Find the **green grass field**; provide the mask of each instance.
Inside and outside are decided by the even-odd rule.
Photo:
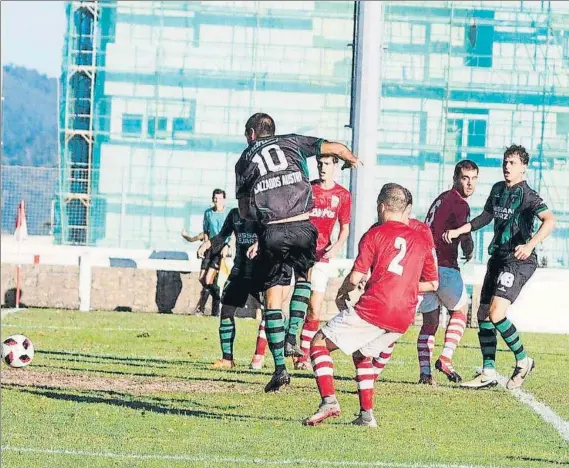
[[[376,386],[375,411],[379,426],[376,430],[349,425],[359,408],[351,359],[335,352],[337,394],[343,409],[342,417],[314,428],[303,427],[300,422],[314,411],[320,401],[311,372],[293,372],[292,386],[278,394],[263,394],[263,388],[272,371],[272,359],[261,373],[247,369],[254,345],[257,321],[237,319],[236,371],[215,371],[209,366],[219,354],[216,320],[209,317],[41,310],[27,310],[2,318],[2,337],[17,333],[26,334],[36,346],[35,359],[27,369],[11,369],[2,363],[2,467],[192,466],[205,467],[270,465],[277,466],[383,466],[387,467],[436,466],[482,466],[507,467],[569,466],[569,445],[554,428],[502,387],[478,391],[459,390],[437,373],[438,387],[417,386],[416,331],[413,327],[397,346],[393,358]],[[524,333],[525,346],[536,361],[536,368],[523,389],[569,421],[569,336]],[[469,379],[481,361],[475,332],[469,329],[456,356],[456,369]],[[514,357],[501,345],[498,355],[499,372],[510,375]]]

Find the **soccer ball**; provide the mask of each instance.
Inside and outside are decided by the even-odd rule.
[[[19,368],[27,366],[32,360],[34,356],[34,347],[31,341],[25,335],[13,335],[6,338],[2,343],[2,360],[11,367]]]

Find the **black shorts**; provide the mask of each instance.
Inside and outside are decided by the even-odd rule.
[[[249,294],[260,304],[262,304],[260,290],[257,284],[251,279],[246,279],[238,276],[230,275],[224,287],[222,298],[222,304],[240,308],[242,308],[246,305]]]
[[[293,272],[298,277],[308,278],[308,272],[315,263],[318,232],[309,220],[270,224],[266,225],[259,236],[259,260],[255,270],[258,284],[264,284],[264,291],[275,286],[287,286],[291,284]]]
[[[537,262],[536,257],[532,256],[525,260],[519,260],[513,257],[503,258],[495,257],[491,257],[487,265],[487,270],[481,292],[481,304],[489,305],[493,296],[500,297],[509,300],[512,304],[516,300],[524,286],[534,273],[537,267]]]
[[[205,254],[203,260],[202,258],[201,266],[201,270],[206,270],[206,271],[210,268],[217,270],[221,269],[220,268],[220,259],[221,261],[220,255],[218,255],[212,256],[210,252],[211,252],[211,249],[208,249]]]

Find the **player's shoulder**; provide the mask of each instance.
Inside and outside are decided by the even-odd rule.
[[[499,181],[495,183],[494,183],[491,190],[491,193],[494,193],[503,191],[506,187],[506,182],[504,181]]]
[[[208,216],[212,214],[214,211],[213,207],[211,207],[207,208],[204,212],[204,215],[208,215]]]
[[[373,225],[368,232],[372,234],[375,237],[379,237],[383,238],[388,239],[392,237],[403,236],[411,234],[415,234],[415,230],[406,224],[402,222],[396,221],[388,221],[381,224],[377,223]]]
[[[371,226],[364,234],[362,237],[362,240],[366,239],[367,240],[377,238],[383,236],[386,231],[385,227],[386,223],[381,224],[377,222]]]
[[[277,143],[281,143],[287,141],[295,141],[300,136],[294,133],[289,133],[291,134],[287,134],[277,135],[273,136],[272,139],[276,140]]]
[[[436,199],[437,200],[445,201],[452,197],[453,197],[453,189],[448,189],[450,190],[446,190],[440,193]]]
[[[470,206],[467,201],[458,191],[453,189],[452,192],[452,198],[451,198],[453,206],[456,208],[463,209],[470,209]]]
[[[347,197],[351,196],[351,192],[339,183],[336,183],[333,189],[335,195],[337,195],[344,198]]]
[[[520,185],[524,193],[526,193],[534,195],[539,195],[537,191],[535,189],[531,188],[529,184],[524,179]]]
[[[234,207],[236,208],[233,208],[229,211],[228,216],[239,217],[240,217],[240,215],[238,207]]]
[[[431,231],[427,224],[419,220],[414,218],[410,218],[409,221],[409,227],[413,230],[421,234],[427,235],[431,235]]]

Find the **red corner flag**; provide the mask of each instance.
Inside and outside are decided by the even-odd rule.
[[[16,219],[14,236],[18,243],[18,264],[16,270],[17,274],[16,281],[16,298],[15,305],[18,310],[20,304],[21,290],[20,279],[21,275],[20,254],[20,249],[21,241],[27,239],[28,235],[26,218],[25,211],[25,201],[21,200],[19,204]]]
[[[21,200],[18,207],[15,226],[15,230],[14,235],[17,241],[21,241],[27,239],[28,236],[27,225],[25,210],[25,201]]]

